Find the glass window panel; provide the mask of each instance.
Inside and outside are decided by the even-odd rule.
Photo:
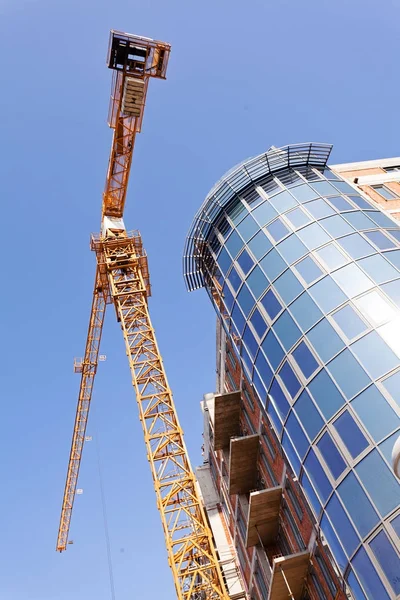
[[[251,375],[253,366],[253,362],[251,358],[244,345],[245,344],[241,344],[241,351],[240,349],[243,364],[244,364],[247,369],[250,377]]]
[[[272,243],[267,237],[264,231],[259,231],[248,243],[249,248],[257,260],[263,257],[272,247]]]
[[[349,587],[350,587],[354,600],[368,600],[363,592],[359,583],[355,576],[354,572],[350,571],[347,577],[347,582]]]
[[[333,314],[332,317],[337,324],[348,339],[351,340],[358,336],[364,332],[368,329],[367,325],[350,305],[346,305]]]
[[[277,216],[277,212],[274,208],[269,202],[265,201],[262,204],[252,211],[252,216],[254,217],[261,227],[265,225],[271,221]]]
[[[319,365],[304,341],[302,341],[296,348],[292,353],[305,378],[309,379],[314,372],[318,369]]]
[[[336,282],[340,285],[347,295],[351,298],[366,291],[374,286],[373,282],[366,276],[356,264],[352,263],[332,273],[332,276]]]
[[[307,284],[310,284],[323,275],[323,271],[321,269],[310,256],[308,256],[295,265],[295,268],[302,277]]]
[[[282,307],[276,296],[272,290],[269,290],[261,300],[261,302],[271,320],[274,320],[277,315],[281,311]]]
[[[259,296],[263,294],[268,287],[269,286],[269,282],[260,268],[260,267],[256,266],[247,278],[246,282],[256,299],[260,297]]]
[[[311,251],[318,247],[330,241],[330,238],[320,226],[318,223],[313,223],[297,231],[297,235]],[[331,219],[336,217],[328,217]]]
[[[355,233],[339,239],[338,242],[343,249],[354,259],[358,259],[376,252],[374,249],[359,233]]]
[[[336,197],[331,197],[329,198],[329,202],[340,212],[345,211],[354,210],[354,207],[342,196],[334,196]]]
[[[298,207],[293,210],[289,212],[285,215],[295,229],[303,226],[310,222],[311,222],[311,218],[304,211],[301,207]]]
[[[339,215],[335,215],[324,219],[319,222],[333,238],[335,238],[349,234],[354,232],[354,229],[344,220],[343,216]]]
[[[373,326],[378,326],[390,319],[394,319],[396,315],[394,308],[390,305],[388,301],[381,296],[378,291],[375,290],[353,301],[360,311],[368,320]],[[390,286],[392,284],[386,284]]]
[[[397,535],[399,538],[400,540],[400,515],[399,515],[396,517],[390,522]]]
[[[322,313],[306,291],[301,296],[294,301],[290,306],[290,311],[301,328],[303,332],[307,331],[311,327],[323,316]]]
[[[297,454],[295,451],[287,433],[285,432],[282,438],[282,446],[288,459],[291,466],[296,476],[298,477],[301,469],[301,464]]]
[[[236,231],[232,231],[232,232],[228,239],[225,243],[225,246],[229,252],[234,259],[243,246],[243,242],[239,236],[237,235]]]
[[[237,226],[237,230],[246,242],[259,230],[259,227],[250,214]]]
[[[383,380],[382,383],[393,399],[397,404],[400,408],[400,371],[397,372]]]
[[[314,182],[313,181],[312,186],[318,193],[318,194],[322,196],[337,195],[337,191],[329,182],[323,181],[319,181],[321,182]]]
[[[390,261],[390,263],[394,265],[396,268],[400,270],[400,250],[392,250],[394,251],[389,251],[384,253],[385,258]]]
[[[399,228],[395,229],[391,229],[385,233],[389,233],[392,236],[399,242],[400,240],[400,229]],[[389,225],[388,223],[385,227],[394,227],[394,223],[393,222]],[[381,215],[384,216],[386,215]],[[379,214],[381,214],[380,212]]]
[[[290,233],[289,229],[286,226],[280,218],[278,218],[275,220],[266,227],[266,229],[274,241],[278,242]]]
[[[400,497],[400,488],[397,480],[376,449],[366,456],[355,468],[356,471],[382,517],[383,517],[398,506]]]
[[[319,281],[310,288],[309,289],[310,294],[325,314],[336,308],[347,300],[347,298],[341,289],[337,285],[330,276],[327,276]]]
[[[373,211],[369,210],[366,214],[380,227],[386,228],[395,227],[396,225],[393,221],[393,220],[389,218],[390,217],[380,211]],[[399,229],[396,233],[400,233]],[[368,206],[368,208],[373,208],[370,206]]]
[[[311,214],[315,219],[320,219],[336,213],[328,204],[325,200],[321,199],[316,199],[306,204],[305,207]]]
[[[354,195],[348,195],[348,196],[359,208],[364,209],[371,209],[372,205],[359,195],[352,194]]]
[[[375,330],[350,345],[352,350],[365,368],[373,378],[378,378],[399,365],[399,359],[383,340]]]
[[[267,390],[273,378],[273,373],[266,360],[262,352],[258,352],[257,358],[255,362],[256,367],[260,376],[262,382]],[[265,400],[265,395],[264,398]]]
[[[284,258],[289,265],[291,264],[306,254],[307,254],[308,250],[295,234],[293,234],[277,245],[277,249]]]
[[[297,326],[292,318],[286,310],[277,320],[274,324],[273,328],[278,338],[282,344],[284,348],[288,351],[293,345],[302,335],[300,330]]]
[[[380,531],[377,536],[375,536],[369,545],[373,552],[387,578],[390,583],[393,590],[396,594],[400,594],[400,559],[393,547],[384,531]]]
[[[400,356],[400,318],[396,318],[395,320],[383,325],[377,329],[378,334],[383,338],[388,346],[392,349],[399,358]]]
[[[235,204],[234,204],[228,208],[226,212],[229,217],[230,217],[231,221],[235,224],[239,223],[246,215],[247,214],[247,210],[240,200],[238,199],[237,199]]]
[[[391,200],[396,198],[397,197],[395,193],[390,189],[384,185],[380,184],[379,185],[375,185],[371,186],[374,190],[387,200]]]
[[[260,265],[264,271],[269,280],[272,281],[281,273],[288,267],[285,262],[279,255],[275,248],[274,248],[260,261]]]
[[[232,268],[228,276],[228,280],[229,280],[234,290],[237,291],[240,286],[242,282],[242,280],[235,267],[232,267]]]
[[[393,281],[382,286],[383,291],[389,296],[398,307],[400,306],[400,279]]]
[[[261,181],[258,182],[258,186],[256,187],[260,187],[269,195],[267,196],[271,196],[281,191],[281,187],[278,184],[273,178],[273,175],[269,174],[265,176],[264,176]]]
[[[289,412],[290,408],[288,401],[277,380],[275,379],[272,384],[269,393],[269,398],[273,403],[283,422],[285,420]]]
[[[294,406],[295,411],[299,419],[307,433],[311,441],[316,437],[324,425],[324,422],[312,401],[308,392],[304,389]]]
[[[311,448],[304,462],[304,466],[310,479],[314,486],[321,501],[325,503],[329,496],[332,490],[332,487],[320,463],[315,454],[314,450]]]
[[[222,216],[218,221],[216,225],[216,226],[223,237],[226,240],[232,230],[232,226],[231,225],[227,220],[226,216],[222,214]]]
[[[321,504],[311,485],[311,484],[305,472],[303,471],[301,480],[303,489],[313,509],[317,518],[321,511]],[[332,547],[331,543],[329,547]]]
[[[293,197],[288,191],[282,191],[274,196],[270,201],[271,203],[279,213],[285,212],[291,208],[297,206],[297,202]]]
[[[253,334],[248,326],[246,326],[243,336],[243,340],[246,346],[247,350],[251,356],[253,358],[254,358],[257,352],[258,348],[258,343],[255,338]]]
[[[377,248],[383,250],[392,248],[396,247],[394,242],[387,237],[382,231],[378,230],[379,231],[371,231],[365,232],[365,236],[377,246]]]
[[[334,182],[335,187],[342,193],[347,194],[352,194],[356,193],[356,190],[348,184],[346,182],[338,181],[339,182]]]
[[[391,600],[385,589],[383,584],[365,550],[362,546],[355,556],[352,562],[353,567],[363,586],[368,596],[369,600]]]
[[[334,557],[338,565],[343,573],[347,567],[348,561],[340,543],[326,515],[323,515],[321,522],[321,529],[328,543]]]
[[[345,512],[341,503],[336,494],[333,494],[326,507],[326,511],[333,525],[340,536],[341,541],[348,556],[352,555],[360,542],[359,537]]]
[[[263,317],[257,308],[256,308],[251,317],[251,322],[259,338],[263,337],[268,327]]]
[[[376,512],[353,472],[350,472],[339,486],[337,491],[353,522],[362,538],[364,538],[378,522],[379,518]]]
[[[280,296],[286,304],[288,304],[303,291],[303,287],[291,270],[287,270],[274,282],[274,286]]]
[[[334,422],[334,426],[352,457],[355,458],[370,445],[368,441],[356,423],[349,411],[345,410]]]
[[[285,425],[285,429],[289,434],[295,448],[301,459],[303,459],[310,445],[303,431],[300,426],[298,421],[295,415],[292,411]]]
[[[230,290],[227,285],[225,285],[222,291],[222,297],[228,312],[230,312],[232,308],[234,302],[234,298]]]
[[[275,371],[283,358],[284,352],[275,335],[271,329],[267,334],[261,346],[269,362]]]
[[[348,349],[346,349],[330,362],[327,367],[339,387],[343,392],[346,398],[350,399],[358,393],[370,383],[370,379],[351,353]]]
[[[251,311],[253,307],[255,302],[246,285],[243,285],[238,295],[237,296],[236,301],[239,305],[243,312],[246,317],[248,316]]]
[[[375,282],[379,284],[389,280],[397,278],[399,275],[399,273],[382,255],[376,254],[374,255],[363,259],[357,262],[364,270]]]
[[[235,306],[232,312],[232,318],[239,333],[240,334],[242,333],[245,325],[245,319],[238,305],[236,303]]]
[[[283,382],[291,397],[294,398],[297,394],[301,386],[299,381],[289,363],[285,361],[280,369],[279,374]]]
[[[316,198],[318,195],[311,187],[306,184],[305,184],[291,188],[291,192],[300,203],[306,202],[309,200]]]
[[[378,446],[380,451],[383,455],[387,462],[390,466],[391,469],[392,467],[392,455],[393,447],[399,436],[400,432],[396,431],[395,433],[388,438]]]
[[[356,211],[348,213],[342,216],[358,231],[366,229],[371,229],[375,226],[374,222],[369,219],[363,212],[359,211]]]
[[[327,179],[330,180],[339,180],[339,176],[337,175],[327,167],[324,167],[326,168],[320,170],[322,175]]]
[[[232,258],[229,255],[223,247],[218,257],[217,262],[222,272],[222,273],[226,274],[232,262]]]
[[[267,392],[264,385],[262,380],[258,374],[257,370],[254,370],[253,375],[253,384],[261,403],[264,406],[266,402]]]
[[[242,193],[241,194],[242,199],[245,200],[248,205],[252,208],[254,208],[260,204],[260,203],[265,200],[259,194],[257,190],[252,187],[249,190]]]
[[[320,249],[315,252],[318,258],[322,260],[328,268],[330,270],[335,269],[345,264],[349,261],[336,246],[332,242],[326,246]]]
[[[245,248],[239,256],[237,260],[244,274],[247,274],[251,269],[254,265],[254,261],[253,260],[249,255]]]
[[[351,404],[353,408],[367,430],[377,443],[400,425],[400,420],[387,401],[375,385],[372,385],[354,399]]]
[[[324,369],[309,383],[308,388],[312,395],[315,402],[324,416],[327,421],[345,404],[345,400],[329,376],[325,369]]]
[[[325,432],[317,444],[317,446],[331,473],[336,480],[343,472],[346,468],[346,464],[344,460],[328,432]]]

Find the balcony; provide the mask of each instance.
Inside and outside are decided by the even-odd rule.
[[[229,473],[229,484],[228,489],[230,495],[237,494],[245,494],[256,488],[258,475],[257,464],[259,449],[259,434],[248,436],[235,438],[230,440]]]
[[[304,585],[304,581],[308,573],[310,554],[307,551],[273,559],[273,564],[270,588],[269,597],[270,600],[288,600],[288,598],[295,600],[301,600]]]
[[[280,486],[250,493],[247,524],[246,539],[246,547],[248,548],[261,543],[265,546],[271,545],[277,537],[279,528],[279,516],[282,494],[282,489]]]
[[[240,405],[241,397],[240,391],[236,392],[216,395],[214,399],[214,450],[222,450],[230,446],[230,438],[240,435]]]

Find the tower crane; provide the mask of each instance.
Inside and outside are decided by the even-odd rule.
[[[111,30],[107,62],[113,74],[108,123],[113,131],[111,150],[102,204],[100,233],[91,237],[91,248],[96,254],[96,270],[92,304],[84,358],[74,362],[75,371],[81,374],[80,387],[56,548],[60,552],[66,550],[95,376],[99,358],[99,351],[106,306],[112,303],[122,330],[149,461],[166,543],[169,563],[172,570],[178,600],[228,600],[221,569],[188,455],[173,399],[149,314],[148,299],[151,291],[147,258],[139,231],[127,232],[123,220],[124,207],[136,134],[141,130],[149,78],[165,79],[170,51],[170,44],[138,36]]]

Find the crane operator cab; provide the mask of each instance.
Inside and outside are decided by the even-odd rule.
[[[163,42],[159,42],[148,38],[111,30],[107,62],[109,68],[119,71],[123,71],[130,76],[137,77],[142,79],[146,76],[165,79],[169,54],[170,52],[170,45]]]

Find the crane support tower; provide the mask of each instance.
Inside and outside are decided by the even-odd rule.
[[[56,548],[60,552],[66,550],[94,382],[99,356],[99,351],[106,305],[113,304],[122,330],[153,480],[167,548],[169,564],[172,570],[178,600],[228,600],[221,569],[190,462],[149,313],[150,282],[147,259],[139,232],[126,232],[123,216],[132,157],[136,135],[141,129],[148,85],[150,78],[165,79],[170,51],[170,44],[111,30],[107,64],[113,71],[113,77],[108,124],[114,130],[107,176],[103,196],[100,234],[91,236],[91,248],[95,253],[97,261],[93,298],[84,358],[75,362],[75,371],[81,374],[80,387]]]

